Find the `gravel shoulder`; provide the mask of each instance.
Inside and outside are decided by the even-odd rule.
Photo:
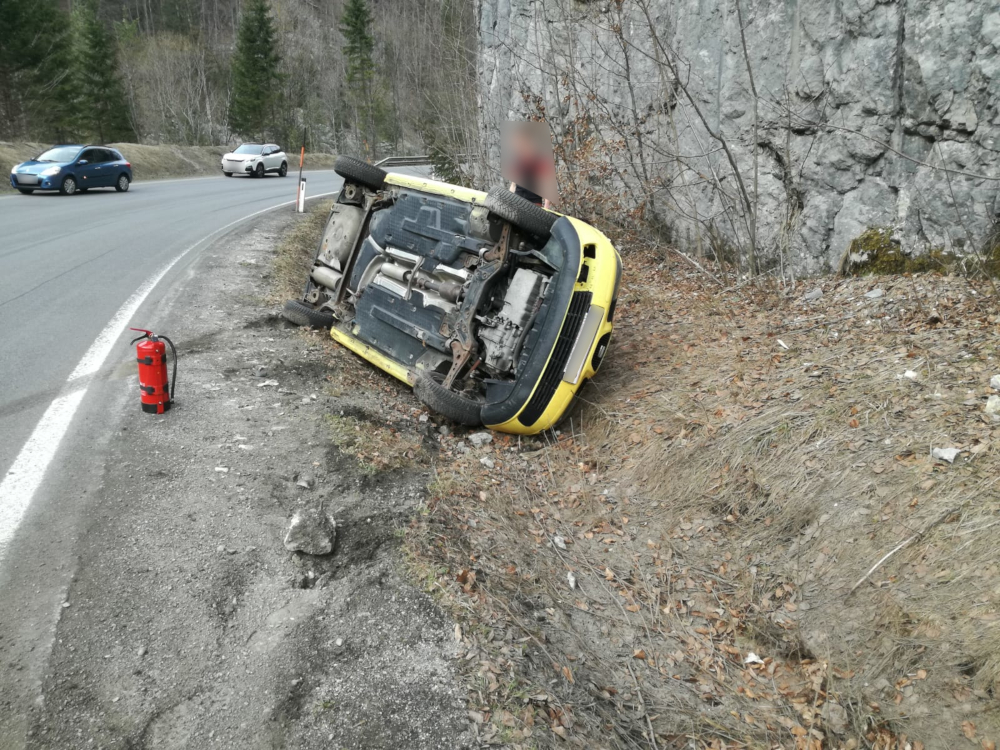
[[[271,267],[279,238],[301,218],[275,212],[227,236],[205,252],[148,323],[178,343],[180,358],[177,408],[161,417],[140,414],[137,399],[115,422],[99,494],[90,499],[74,555],[75,573],[60,611],[53,647],[28,722],[28,746],[35,748],[458,748],[471,747],[465,690],[454,673],[455,624],[400,573],[399,541],[430,480],[422,463],[410,459],[436,450],[429,423],[426,439],[414,438],[408,457],[374,466],[353,456],[342,433],[349,419],[359,433],[376,400],[401,402],[406,394],[386,377],[364,367],[368,387],[347,390],[330,384],[331,363],[344,362],[325,336],[286,327],[272,302]],[[295,510],[321,507],[337,521],[334,553],[320,558],[287,551],[281,542]],[[404,407],[413,426],[416,401]],[[383,420],[369,431],[375,436],[387,429]]]

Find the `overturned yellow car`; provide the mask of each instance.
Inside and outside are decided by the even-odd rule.
[[[596,373],[609,347],[622,268],[618,253],[602,233],[580,220],[547,211],[502,188],[482,192],[432,180],[386,172],[363,161],[341,155],[334,168],[345,180],[328,220],[302,299],[287,302],[284,314],[292,322],[330,328],[333,338],[376,366],[412,386],[418,399],[432,410],[460,424],[519,434],[534,434],[550,428],[561,419],[584,382]]]

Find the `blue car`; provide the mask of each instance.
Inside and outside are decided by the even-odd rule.
[[[12,169],[10,177],[11,185],[23,194],[30,194],[37,190],[58,191],[66,196],[100,187],[114,188],[119,192],[127,192],[133,177],[130,163],[115,149],[101,146],[63,145],[51,148],[35,158],[17,165]]]

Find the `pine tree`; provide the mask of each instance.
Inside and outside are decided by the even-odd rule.
[[[69,16],[54,3],[38,3],[33,0],[0,0],[0,114],[0,137],[15,137],[23,135],[61,140],[71,136],[71,116],[75,109],[75,87],[72,82],[72,39]]]
[[[355,130],[364,142],[373,156],[377,146],[379,120],[385,117],[385,108],[375,78],[375,66],[373,58],[375,41],[371,31],[372,17],[366,0],[347,0],[341,18],[340,29],[345,41],[343,49],[347,64],[347,79],[349,95],[354,110]]]
[[[229,126],[232,131],[245,137],[263,137],[274,119],[281,76],[279,69],[280,58],[277,42],[277,32],[271,15],[268,0],[250,0],[242,15],[238,32],[236,48],[232,63],[232,90],[229,108]]]
[[[84,126],[102,143],[124,140],[135,140],[135,134],[121,79],[118,72],[117,44],[110,32],[99,19],[97,0],[88,0],[79,6],[79,43],[77,64],[79,80],[80,106],[80,118]]]
[[[373,55],[375,42],[371,31],[372,17],[366,0],[348,0],[344,8],[340,24],[340,30],[345,39],[344,52],[347,59],[347,79],[350,85],[363,87],[367,95],[370,88],[374,70]]]

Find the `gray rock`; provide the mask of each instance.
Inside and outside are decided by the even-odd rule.
[[[878,299],[884,296],[885,293],[883,289],[879,288],[875,288],[864,295],[866,299]]]
[[[959,454],[961,450],[950,447],[948,448],[933,448],[931,452],[933,458],[945,461],[949,463],[953,463],[955,459]]]
[[[328,554],[333,550],[336,534],[336,525],[334,519],[319,508],[309,508],[295,512],[291,520],[288,531],[284,539],[284,547],[290,551],[300,551],[306,554],[315,555],[323,555]]]
[[[994,395],[990,395],[984,408],[985,413],[991,415],[1000,415],[1000,396]]]
[[[805,301],[814,301],[820,299],[823,295],[823,291],[820,287],[816,287],[810,291],[805,294],[802,299]]]
[[[488,469],[492,469],[495,467],[495,463],[493,459],[487,456],[483,456],[485,457],[480,458],[480,463]]]
[[[846,710],[838,703],[832,701],[828,701],[823,708],[826,725],[834,734],[841,735],[845,735],[849,727],[848,716]]]
[[[296,484],[297,486],[303,488],[308,489],[312,488],[315,484],[315,479],[312,475],[308,474],[303,474],[298,477]]]
[[[472,445],[478,448],[493,442],[493,437],[491,433],[483,431],[470,434],[467,438]]]
[[[995,390],[1000,390],[1000,374],[991,377],[990,382],[990,387]]]
[[[983,176],[1000,174],[1000,15],[995,2],[939,0],[866,0],[841,4],[822,0],[760,0],[755,13],[768,22],[744,25],[757,90],[777,93],[759,111],[760,131],[754,144],[751,93],[742,59],[735,3],[680,3],[664,0],[622,4],[615,25],[628,31],[633,88],[612,71],[624,70],[624,53],[597,3],[540,3],[535,0],[480,0],[478,70],[482,135],[491,170],[499,168],[499,123],[536,114],[540,102],[557,137],[582,105],[610,142],[616,140],[621,118],[642,117],[644,140],[619,153],[594,155],[613,162],[604,190],[637,206],[648,192],[630,178],[638,154],[653,181],[673,178],[677,168],[662,161],[660,153],[702,155],[710,139],[684,96],[671,97],[664,107],[662,86],[648,84],[672,77],[648,51],[656,48],[643,8],[680,61],[691,94],[714,131],[723,133],[746,181],[759,160],[758,248],[785,248],[785,261],[798,275],[833,270],[852,241],[868,228],[891,226],[905,253],[919,253],[934,248],[968,253],[967,235],[981,242],[1000,208],[1000,194],[996,181],[945,174],[937,165]],[[734,201],[723,202],[712,180],[671,181],[671,199],[656,206],[679,249],[707,254],[710,232],[696,219],[733,210]],[[732,180],[725,162],[717,153],[685,160],[688,170]],[[726,241],[746,247],[746,221],[719,221],[711,228]],[[565,102],[565,88],[552,84],[562,73],[597,99],[592,105]]]
[[[256,377],[264,378],[268,375],[268,371],[266,367],[262,365],[255,367],[254,373]]]

